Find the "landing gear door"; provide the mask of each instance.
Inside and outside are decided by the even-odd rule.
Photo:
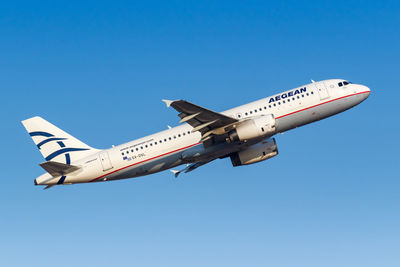
[[[317,82],[319,83],[314,83],[315,86],[319,94],[320,98],[320,100],[322,100],[326,99],[330,97],[329,94],[329,93],[324,83],[322,82]]]
[[[113,166],[112,165],[107,151],[103,151],[105,152],[101,152],[99,155],[100,160],[103,168],[103,171],[106,171],[113,168]]]

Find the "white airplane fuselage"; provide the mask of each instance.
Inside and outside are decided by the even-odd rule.
[[[60,177],[54,177],[47,172],[35,179],[35,185],[50,185],[95,182],[114,180],[138,177],[166,170],[184,164],[208,161],[219,158],[227,157],[235,153],[271,140],[271,136],[255,138],[239,142],[221,142],[206,146],[202,143],[202,134],[198,131],[192,132],[193,127],[186,123],[139,139],[104,150],[98,150],[94,153],[71,163],[73,165],[80,166],[79,170]],[[238,120],[244,120],[272,114],[276,121],[276,129],[274,134],[281,133],[328,117],[344,111],[357,105],[366,99],[370,93],[370,89],[363,85],[348,83],[344,80],[338,79],[333,79],[307,84],[270,97],[264,98],[220,113]]]

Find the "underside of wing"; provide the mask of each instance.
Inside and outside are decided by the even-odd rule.
[[[199,167],[204,165],[214,160],[215,159],[211,159],[211,160],[204,161],[190,164],[187,165],[187,167],[183,169],[178,171],[176,170],[171,170],[175,177],[176,178],[178,177],[180,173],[187,173],[192,171]]]

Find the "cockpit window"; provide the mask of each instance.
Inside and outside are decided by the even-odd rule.
[[[349,84],[351,84],[351,82],[347,81],[342,81],[344,82],[339,82],[338,85],[340,87],[345,86]]]

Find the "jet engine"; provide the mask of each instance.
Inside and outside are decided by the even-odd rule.
[[[275,134],[276,130],[276,121],[273,115],[269,114],[270,115],[265,115],[252,119],[247,120],[237,125],[235,129],[229,132],[229,140],[227,141],[233,142],[244,141],[255,138],[262,137],[266,138]]]
[[[275,156],[278,154],[278,151],[276,143],[275,138],[270,139],[260,143],[250,146],[242,151],[236,152],[230,155],[231,161],[233,166],[249,165],[255,163],[266,160]]]

